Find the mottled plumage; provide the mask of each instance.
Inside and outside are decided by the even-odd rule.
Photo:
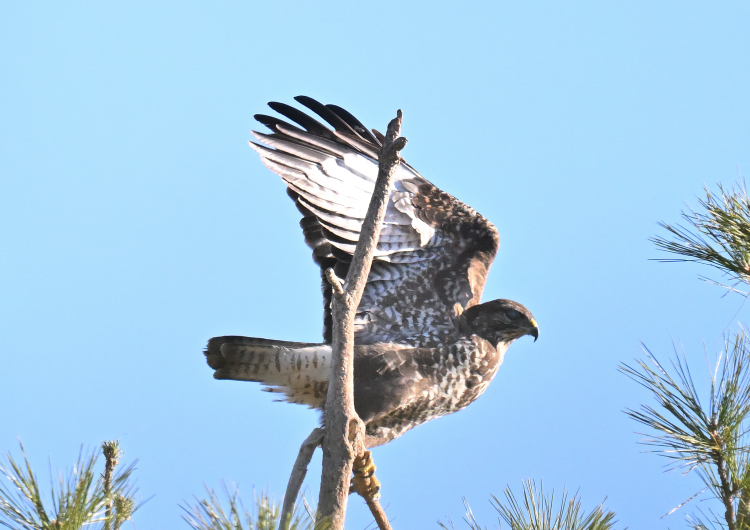
[[[397,170],[373,264],[355,319],[355,409],[366,424],[367,444],[370,448],[387,442],[420,423],[464,408],[485,390],[501,363],[509,343],[524,335],[539,336],[535,320],[524,306],[505,299],[479,304],[486,277],[500,243],[495,227],[477,212],[431,184],[404,161]],[[216,378],[255,381],[265,384],[267,390],[284,394],[286,400],[320,409],[324,406],[331,350],[331,288],[323,273],[331,266],[340,277],[345,277],[370,200],[377,172],[377,153],[382,135],[367,130],[355,117],[337,106],[323,105],[305,96],[295,99],[327,122],[332,130],[296,108],[280,103],[268,103],[271,108],[303,128],[270,116],[256,115],[256,119],[270,129],[272,134],[252,133],[261,144],[251,143],[265,165],[282,177],[303,218],[300,222],[306,242],[313,250],[313,259],[321,267],[324,304],[324,342],[320,344],[287,342],[243,337],[218,337],[210,340],[205,353]]]

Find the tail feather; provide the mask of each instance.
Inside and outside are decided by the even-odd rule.
[[[286,400],[295,403],[304,403],[316,408],[321,408],[325,400],[330,364],[331,345],[325,344],[304,343],[272,340],[248,337],[228,336],[209,339],[205,352],[208,365],[215,370],[214,378],[260,382],[268,387],[268,391],[286,394]]]

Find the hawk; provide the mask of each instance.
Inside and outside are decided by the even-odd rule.
[[[500,245],[497,229],[479,213],[433,185],[403,160],[396,173],[370,274],[355,318],[354,397],[356,412],[366,425],[366,446],[383,445],[423,422],[464,409],[482,394],[496,374],[510,343],[526,334],[538,338],[538,326],[530,311],[518,302],[502,299],[479,303],[489,269]],[[363,126],[353,115],[336,105],[325,105],[302,95],[294,99],[328,123],[330,128],[297,108],[281,103],[269,102],[271,108],[295,124],[267,115],[254,116],[270,133],[252,132],[259,143],[250,143],[264,164],[285,181],[288,193],[302,215],[300,224],[315,261],[321,268],[324,309],[323,343],[291,342],[229,335],[210,339],[204,353],[215,378],[260,382],[266,391],[282,394],[281,400],[324,409],[331,358],[331,288],[324,274],[330,266],[342,279],[346,275],[369,204],[378,170],[378,151],[384,136]]]

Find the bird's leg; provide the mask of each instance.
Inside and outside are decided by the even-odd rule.
[[[350,494],[354,492],[360,495],[368,502],[374,501],[380,498],[380,493],[381,485],[374,473],[376,468],[370,451],[365,451],[355,458],[353,464],[353,477],[351,481]]]

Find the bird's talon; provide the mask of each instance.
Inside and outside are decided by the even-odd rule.
[[[370,451],[365,451],[361,456],[356,458],[353,467],[353,476],[351,481],[350,492],[356,492],[366,499],[371,500],[376,500],[380,498],[380,493],[381,487],[380,483],[374,474],[376,469]]]
[[[367,476],[371,476],[375,471],[376,467],[372,458],[370,451],[365,451],[362,455],[355,460],[355,466],[352,472],[359,474]]]

